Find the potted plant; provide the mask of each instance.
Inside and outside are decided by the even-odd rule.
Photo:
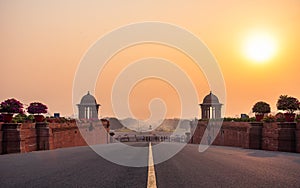
[[[254,106],[253,105],[252,112],[255,113],[256,119],[256,121],[260,121],[264,118],[265,114],[266,114],[270,113],[271,109],[269,104],[265,102],[261,101],[257,102]]]
[[[298,99],[295,98],[290,96],[285,95],[281,95],[278,100],[277,103],[277,108],[278,110],[282,110],[286,112],[287,113],[284,113],[285,120],[288,122],[293,122],[295,119],[295,114],[294,112],[300,108],[300,107]]]
[[[275,115],[277,123],[278,122],[284,122],[285,120],[284,114],[281,112],[280,112]]]
[[[2,113],[2,117],[4,122],[9,123],[11,122],[14,114],[17,113],[23,114],[23,104],[19,101],[13,98],[9,99],[8,99],[2,102],[1,101],[0,108],[0,112]]]
[[[48,113],[47,112],[47,108],[48,110],[47,106],[39,102],[32,102],[34,103],[30,103],[29,107],[27,108],[27,112],[31,114],[34,114],[35,121],[38,122],[42,122],[44,120],[44,116],[40,114]]]

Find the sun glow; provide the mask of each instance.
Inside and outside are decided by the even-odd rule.
[[[276,51],[276,43],[274,39],[269,35],[263,34],[256,34],[251,36],[246,40],[245,45],[245,52],[247,57],[255,62],[259,63],[263,63],[268,61],[269,60],[275,55]]]

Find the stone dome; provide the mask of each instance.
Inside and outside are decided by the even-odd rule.
[[[210,94],[207,95],[203,100],[203,104],[219,104],[219,100],[217,96],[213,94],[212,93],[211,91]]]
[[[96,105],[97,103],[95,97],[93,96],[88,92],[87,94],[83,96],[81,100],[80,105]]]

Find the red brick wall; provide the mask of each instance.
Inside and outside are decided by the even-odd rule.
[[[3,131],[1,131],[2,123],[0,125],[0,154],[4,153],[29,152],[39,150],[44,150],[60,148],[68,147],[81,146],[87,145],[87,143],[90,145],[107,143],[108,138],[106,130],[110,131],[109,128],[104,128],[101,123],[84,123],[79,125],[80,128],[78,128],[76,122],[72,123],[53,123],[36,125],[35,123],[25,123],[21,124],[20,129],[11,129],[7,131],[4,139],[3,135]],[[9,142],[6,141],[8,138]],[[5,146],[4,148],[1,146]]]
[[[246,122],[223,122],[221,129],[216,138],[213,142],[213,145],[229,146],[246,148],[255,149],[259,149],[275,151],[300,152],[300,123],[297,124],[297,130],[294,123],[279,123],[275,122],[271,123],[264,123],[259,126],[259,125]],[[204,134],[205,130],[207,126],[207,122],[203,121],[199,121],[192,138],[192,143],[199,144]]]
[[[218,135],[213,143],[215,145],[231,146],[238,147],[242,147],[246,139],[248,123],[242,122],[223,122],[222,128],[221,129]]]
[[[82,146],[86,145],[86,143],[81,135],[77,126],[76,127],[76,123],[71,123],[73,124],[51,124],[49,125],[51,128],[53,139],[53,148],[59,148],[77,146]]]
[[[202,138],[204,134],[207,124],[207,122],[203,121],[198,121],[198,123],[196,127],[194,129],[194,133],[191,139],[192,143],[196,144],[200,144]]]
[[[81,123],[79,126],[80,128],[77,127],[76,123],[68,123],[64,124],[53,123],[49,124],[50,130],[52,133],[53,141],[51,144],[53,145],[53,149],[58,148],[70,147],[79,146],[84,146],[88,143],[89,145],[102,144],[106,143],[106,135],[107,137],[106,129],[100,124],[102,123]]]
[[[21,149],[23,152],[27,152],[36,151],[37,149],[36,137],[36,133],[35,124],[31,123],[23,123],[21,126],[21,130],[20,135],[22,140],[24,140],[24,141],[21,145]]]
[[[37,128],[34,123],[23,123],[18,130],[8,130],[5,137],[3,137],[2,123],[0,123],[0,151],[1,155],[5,151],[6,153],[25,152],[40,150],[79,146],[99,144],[107,143],[107,136],[106,129],[99,123],[83,123],[79,125],[79,129],[75,123],[50,123],[45,127]],[[289,124],[268,123],[264,123],[262,127],[256,127],[246,122],[223,122],[221,129],[213,143],[215,145],[231,146],[238,147],[279,151],[285,151],[300,152],[300,123],[296,124],[296,128]],[[207,126],[207,121],[199,121],[197,126],[191,139],[191,143],[199,144]],[[6,142],[8,138],[10,142]]]
[[[53,131],[53,148],[59,148],[77,146],[82,146],[87,145],[80,133],[77,127],[69,127],[71,128],[63,129],[52,129]]]
[[[83,146],[89,144],[89,145],[102,144],[106,143],[106,131],[104,127],[99,123],[86,123],[80,124],[79,129],[76,124],[77,123],[70,123],[68,124],[50,124],[49,126],[51,129],[53,137],[53,148],[73,147],[74,146]]]
[[[217,136],[213,142],[213,145],[232,146],[237,147],[241,147],[243,146],[247,136],[247,128],[249,125],[249,123],[243,122],[223,122],[221,129]],[[192,143],[200,144],[202,137],[204,134],[208,122],[204,121],[199,121],[197,126],[195,129],[194,135],[192,137]]]

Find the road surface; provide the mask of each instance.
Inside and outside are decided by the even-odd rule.
[[[293,187],[300,187],[300,154],[279,152],[275,152],[256,150],[250,150],[228,147],[221,147],[213,146],[203,153],[198,153],[198,145],[193,145],[189,144],[183,150],[167,161],[154,166],[156,186],[169,188],[184,187]],[[0,187],[111,187],[136,187],[140,188],[147,187],[148,175],[148,167],[139,167],[139,168],[120,166],[105,160],[88,147],[75,147],[46,151],[40,151],[22,154],[9,154],[0,156]],[[134,146],[147,146],[149,143],[130,143]],[[153,151],[153,160],[158,157]]]

